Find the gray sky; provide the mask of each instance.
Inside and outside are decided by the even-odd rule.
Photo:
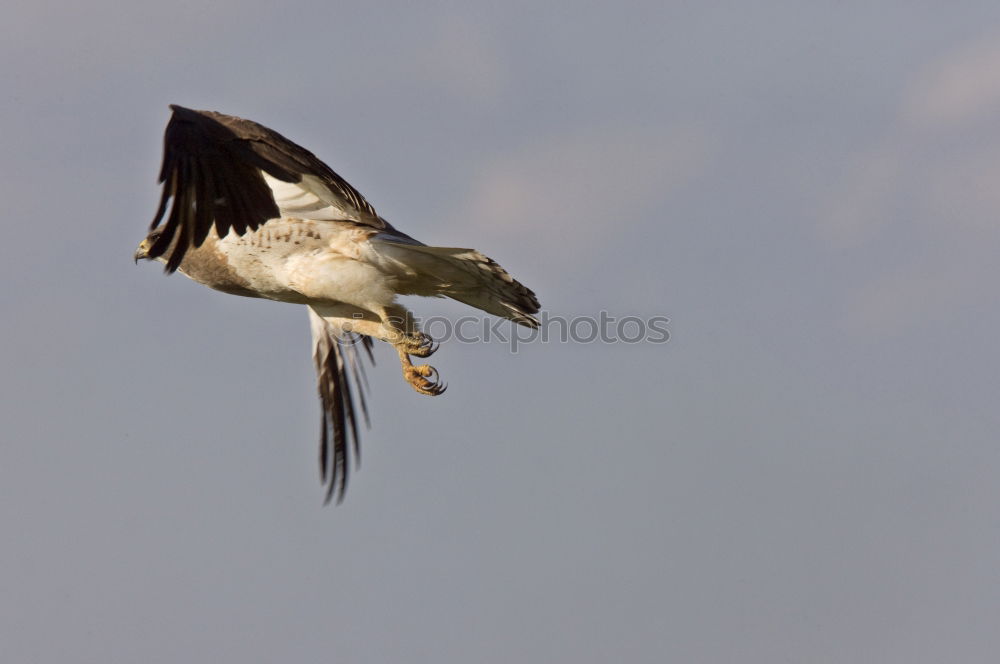
[[[1000,647],[1000,452],[998,448],[1000,135],[1000,6],[996,3],[653,3],[586,8],[576,3],[127,3],[99,2],[8,6],[0,33],[0,178],[5,220],[0,252],[4,317],[0,388],[0,660],[14,662],[330,661],[335,662],[994,662]],[[428,243],[481,248],[534,289],[551,315],[670,316],[668,344],[531,344],[512,354],[504,344],[445,344],[433,359],[451,388],[436,400],[412,393],[385,347],[371,376],[373,423],[344,505],[323,509],[314,458],[319,417],[304,309],[228,296],[130,260],[158,202],[155,181],[169,102],[254,118],[308,147],[356,186],[394,225]],[[457,303],[410,301],[421,316],[465,314]]]

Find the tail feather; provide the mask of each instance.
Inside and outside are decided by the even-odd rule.
[[[509,275],[498,263],[474,249],[436,247],[389,242],[381,242],[389,249],[393,257],[414,272],[402,280],[401,286],[406,294],[446,296],[492,314],[532,328],[537,328],[539,324],[532,314],[539,312],[540,306],[534,293]]]
[[[322,317],[310,306],[309,311],[313,341],[313,356],[317,372],[317,383],[322,409],[319,463],[322,482],[326,488],[325,502],[329,502],[336,492],[338,503],[342,501],[346,491],[351,457],[352,452],[357,466],[360,462],[359,429],[354,395],[356,391],[365,426],[370,425],[365,394],[367,380],[359,356],[358,345],[365,350],[373,364],[371,337],[364,336],[355,337]],[[353,373],[353,389],[350,378]]]

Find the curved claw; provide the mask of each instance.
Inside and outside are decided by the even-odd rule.
[[[438,349],[439,344],[432,339],[429,335],[421,332],[417,332],[408,337],[405,343],[406,352],[411,355],[418,357],[425,358],[430,356]]]
[[[440,382],[440,376],[438,372],[435,368],[428,365],[421,365],[408,367],[404,371],[404,376],[406,379],[415,390],[422,394],[433,396],[437,396],[443,393],[447,389],[447,385]]]

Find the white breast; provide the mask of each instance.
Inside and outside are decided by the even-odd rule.
[[[367,240],[372,231],[359,228],[353,224],[305,219],[282,218],[269,221],[258,229],[240,236],[232,232],[218,242],[218,248],[225,256],[227,261],[250,286],[264,297],[281,301],[309,304],[340,302],[368,308],[388,305],[394,299],[393,278],[382,270]]]

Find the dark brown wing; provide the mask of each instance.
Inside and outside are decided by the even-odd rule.
[[[232,230],[241,235],[280,215],[279,209],[261,171],[283,182],[298,183],[306,176],[313,176],[326,190],[323,195],[347,212],[348,220],[380,229],[388,226],[359,192],[311,153],[276,132],[249,120],[210,111],[199,111],[172,105],[173,114],[164,134],[164,158],[159,177],[164,189],[150,230],[163,226],[160,234],[149,250],[149,258],[157,258],[167,253],[166,270],[172,273],[179,266],[188,248],[201,246],[213,226],[221,238]]]
[[[374,365],[372,350],[373,342],[370,337],[345,332],[327,322],[310,308],[314,360],[317,372],[318,388],[322,408],[319,458],[321,481],[326,488],[325,502],[329,503],[335,492],[340,503],[346,492],[352,449],[356,465],[360,464],[360,452],[357,417],[354,398],[355,390],[366,427],[369,423],[365,393],[367,382],[359,355],[362,347]]]

